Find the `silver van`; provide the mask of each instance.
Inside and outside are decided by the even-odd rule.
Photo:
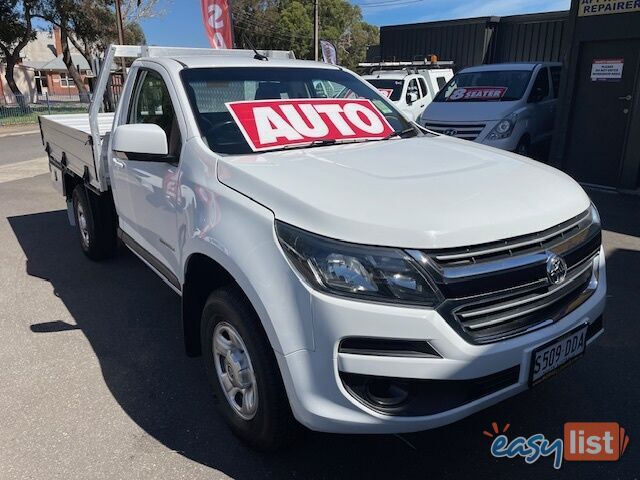
[[[474,141],[491,146],[529,156],[532,148],[549,143],[553,130],[562,64],[550,62],[532,63],[508,63],[477,66],[461,70],[445,86],[426,109],[419,120],[420,125],[434,132]]]

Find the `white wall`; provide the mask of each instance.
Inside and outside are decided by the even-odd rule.
[[[21,65],[17,65],[14,69],[14,79],[18,87],[23,94],[29,96],[31,102],[35,102],[36,92],[35,86],[34,71],[31,69]],[[15,103],[15,98],[5,79],[6,68],[6,64],[0,64],[0,75],[1,91],[4,95],[4,99],[0,94],[0,103]]]

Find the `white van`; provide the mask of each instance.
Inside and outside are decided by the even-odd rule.
[[[419,120],[420,125],[434,132],[469,140],[528,156],[532,148],[550,141],[554,123],[561,70],[561,63],[542,62],[538,63],[518,63],[485,65],[468,68],[457,73],[426,109]]]
[[[424,110],[432,101],[440,90],[453,76],[453,70],[449,68],[439,68],[435,69],[377,71],[363,77],[399,108],[410,120],[417,121]]]

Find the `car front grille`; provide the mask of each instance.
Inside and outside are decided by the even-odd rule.
[[[432,123],[427,121],[425,128],[439,134],[442,134],[472,141],[476,139],[484,129],[486,124],[482,123],[449,124],[443,123]]]
[[[601,232],[599,223],[594,220],[590,210],[560,225],[539,233],[472,247],[413,253],[428,272],[446,299],[437,310],[462,336],[471,342],[480,344],[489,343],[526,333],[553,323],[577,308],[592,295],[597,287]],[[547,275],[547,260],[554,255],[561,257],[567,265],[566,278],[555,285]]]

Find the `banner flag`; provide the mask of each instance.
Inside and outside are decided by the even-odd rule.
[[[324,62],[334,65],[337,65],[337,53],[336,48],[331,42],[324,40],[320,40],[320,45],[323,57]]]
[[[233,30],[231,12],[229,4],[230,0],[201,0],[202,14],[206,32],[212,48],[221,49],[230,49],[234,47]]]

